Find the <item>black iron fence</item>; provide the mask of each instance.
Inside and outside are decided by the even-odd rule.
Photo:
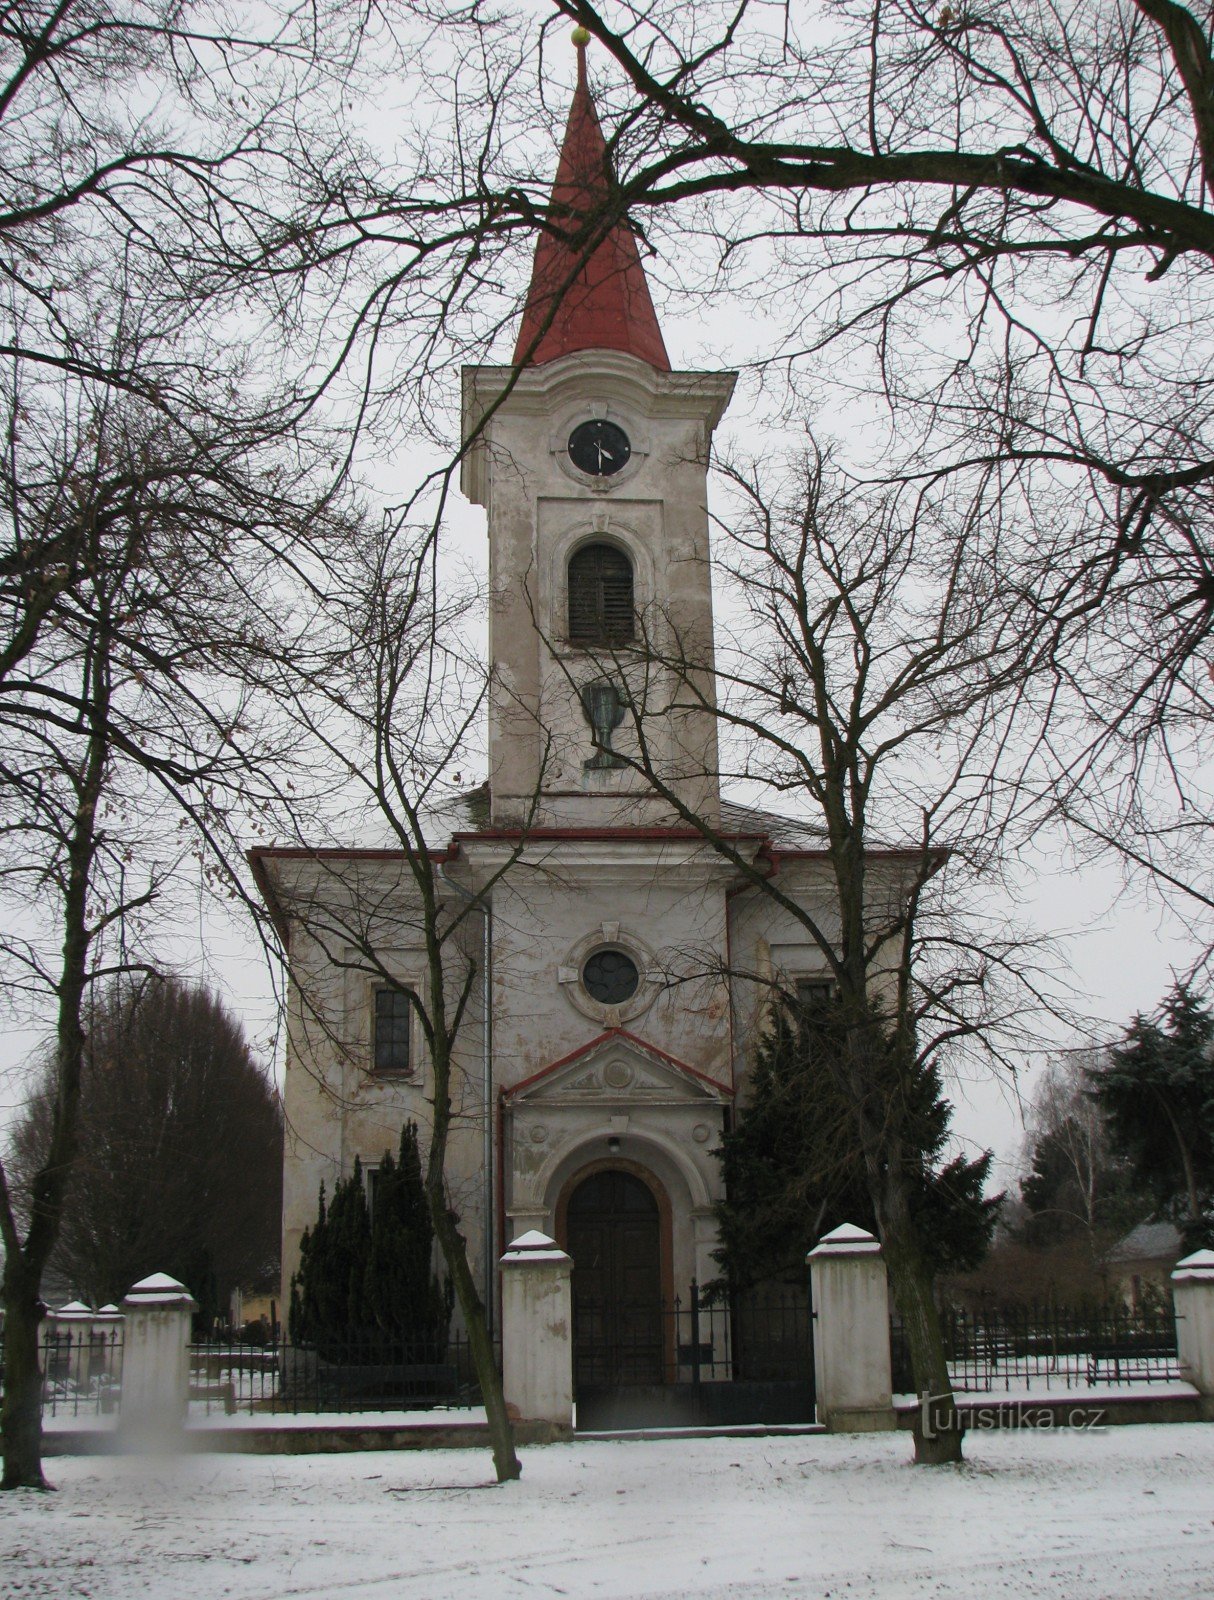
[[[482,1403],[466,1334],[456,1332],[444,1341],[405,1341],[371,1333],[326,1342],[322,1345],[294,1344],[280,1337],[264,1345],[215,1340],[190,1345],[190,1410],[195,1413],[354,1413],[476,1407]]]
[[[39,1339],[39,1359],[42,1376],[43,1417],[84,1417],[112,1414],[119,1407],[122,1377],[123,1334],[120,1322],[103,1329],[43,1323]],[[0,1330],[0,1398],[4,1391],[4,1336]]]
[[[695,1283],[671,1304],[598,1304],[576,1295],[574,1301],[575,1386],[580,1400],[596,1392],[664,1387],[688,1396],[712,1390],[710,1410],[749,1408],[764,1414],[812,1406],[812,1316],[807,1294],[793,1287],[767,1286],[731,1300],[706,1297]],[[441,1343],[391,1340],[375,1333],[316,1346],[293,1344],[280,1334],[265,1344],[215,1340],[190,1345],[190,1411],[194,1413],[357,1413],[475,1407],[482,1404],[466,1335],[457,1332]],[[1084,1307],[944,1308],[941,1319],[950,1374],[957,1392],[1040,1392],[1163,1383],[1180,1379],[1176,1326],[1170,1307],[1147,1313],[1112,1304]],[[44,1416],[99,1417],[119,1410],[124,1348],[121,1322],[102,1328],[47,1323],[40,1334]],[[890,1328],[894,1390],[914,1392],[906,1333],[896,1314]],[[0,1332],[0,1396],[3,1391],[3,1336]]]
[[[670,1303],[648,1301],[603,1303],[574,1292],[574,1371],[578,1429],[807,1422],[813,1418],[812,1318],[807,1290],[785,1285],[769,1285],[729,1299],[706,1296],[694,1282],[687,1293]]]
[[[939,1312],[950,1374],[957,1392],[1045,1391],[1163,1383],[1180,1379],[1175,1320],[1170,1308],[1140,1313],[1117,1303],[1076,1308],[1021,1306],[973,1311],[948,1306]],[[900,1317],[891,1317],[891,1355],[894,1392],[915,1392],[909,1347]]]
[[[261,1345],[231,1340],[210,1340],[189,1346],[189,1409],[191,1414],[359,1412],[478,1407],[481,1399],[466,1335],[457,1332],[440,1345],[386,1339],[373,1334],[326,1345],[323,1350],[277,1338]],[[104,1330],[44,1324],[40,1334],[43,1410],[45,1418],[113,1415],[121,1409],[123,1333],[120,1321]],[[0,1399],[4,1391],[4,1338],[0,1329]]]
[[[575,1374],[578,1387],[591,1387],[738,1381],[761,1382],[806,1381],[811,1365],[811,1318],[807,1292],[780,1287],[727,1300],[706,1296],[694,1281],[686,1297],[676,1297],[673,1302],[627,1301],[602,1302],[579,1295],[574,1296],[574,1330]]]

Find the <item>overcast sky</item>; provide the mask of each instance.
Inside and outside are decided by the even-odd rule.
[[[1019,914],[1039,930],[1060,936],[1060,948],[1069,958],[1059,976],[1072,982],[1079,1009],[1094,1019],[1092,1034],[1112,1038],[1136,1010],[1153,1010],[1176,972],[1185,972],[1199,954],[1199,938],[1141,882],[1126,888],[1115,863],[1077,866],[1060,846],[1045,841],[1039,853],[1016,864],[1012,899]],[[220,923],[200,905],[183,911],[170,955],[180,970],[213,983],[240,1017],[261,1055],[281,1066],[274,987],[257,942],[240,925]],[[661,271],[654,275],[655,296],[675,367],[742,367],[761,340],[756,311],[725,302],[680,315],[664,295]],[[1031,1094],[1034,1060],[1028,1059],[1018,1086],[988,1079],[951,1086],[957,1106],[955,1130],[969,1144],[994,1148],[1000,1161],[1000,1181],[1006,1181],[1023,1139],[1019,1101]],[[37,1030],[11,1026],[0,1040],[0,1120],[18,1103],[38,1039]],[[485,542],[481,512],[458,505],[447,538],[449,560],[484,571]],[[398,498],[422,463],[403,449],[391,458],[376,460],[372,476],[386,499]],[[721,430],[720,441],[747,448],[771,439],[767,420],[761,434],[751,426],[747,407],[736,405]],[[847,401],[823,388],[817,405],[846,443],[849,425]],[[1090,1042],[1076,1035],[1059,1039],[1060,1047]],[[448,414],[454,416],[457,400],[452,373]]]

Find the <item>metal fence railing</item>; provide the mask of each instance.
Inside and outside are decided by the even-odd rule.
[[[82,1417],[108,1415],[119,1409],[122,1378],[123,1333],[120,1322],[103,1330],[88,1327],[66,1327],[43,1324],[39,1339],[39,1363],[42,1374],[42,1404],[44,1417]],[[4,1336],[0,1331],[0,1398],[4,1390]]]
[[[455,1333],[440,1345],[386,1339],[373,1334],[316,1347],[292,1344],[282,1336],[261,1344],[219,1339],[194,1343],[189,1346],[189,1413],[193,1416],[218,1414],[349,1413],[473,1407],[482,1403],[465,1334]],[[44,1418],[104,1416],[119,1413],[122,1402],[123,1329],[120,1322],[104,1331],[43,1326],[39,1350]],[[0,1330],[0,1398],[4,1389],[4,1339]]]
[[[805,1382],[812,1372],[810,1305],[807,1292],[781,1287],[729,1300],[707,1297],[694,1281],[687,1294],[668,1302],[614,1300],[609,1303],[575,1292],[573,1308],[576,1386],[581,1388],[734,1382]]]
[[[455,1332],[444,1341],[404,1341],[371,1333],[310,1344],[295,1344],[282,1338],[261,1345],[215,1340],[190,1345],[190,1408],[192,1413],[348,1413],[472,1407],[482,1404],[466,1334]]]
[[[214,1339],[189,1346],[189,1409],[192,1414],[360,1413],[479,1406],[481,1400],[466,1335],[458,1331],[442,1342],[393,1340],[375,1333],[312,1344],[293,1344],[277,1329],[266,1344]],[[619,1386],[812,1382],[812,1314],[806,1293],[780,1287],[733,1300],[708,1299],[693,1282],[688,1294],[668,1304],[603,1305],[574,1294],[575,1385],[580,1391]],[[1180,1378],[1175,1319],[1170,1308],[1146,1312],[1115,1304],[1079,1307],[944,1308],[940,1314],[950,1374],[959,1393],[1070,1390],[1166,1383]],[[121,1403],[124,1344],[121,1320],[103,1327],[47,1322],[40,1337],[44,1416],[78,1418],[116,1413]],[[889,1329],[895,1392],[914,1392],[906,1333],[896,1314]],[[3,1391],[4,1351],[0,1332],[0,1396]]]
[[[940,1316],[951,1380],[957,1392],[997,1392],[1087,1388],[1162,1383],[1180,1379],[1175,1317],[1168,1307],[1155,1312],[1136,1312],[1120,1303],[1082,1307],[1021,1306],[973,1311],[954,1307],[942,1308]],[[914,1392],[914,1383],[908,1343],[900,1317],[891,1317],[891,1358],[895,1392]]]

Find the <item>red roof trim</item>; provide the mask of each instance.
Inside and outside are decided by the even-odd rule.
[[[623,1039],[650,1056],[660,1059],[686,1075],[702,1082],[727,1097],[733,1097],[732,1087],[722,1083],[648,1041],[622,1027],[608,1028],[587,1042],[514,1085],[502,1088],[501,1097],[508,1100],[614,1039]]]
[[[251,862],[270,859],[354,859],[405,860],[409,858],[409,852],[400,847],[367,848],[363,847],[259,846],[250,848],[246,855]],[[449,847],[428,850],[429,859],[439,861],[450,857]]]
[[[555,220],[559,232],[542,232],[537,241],[532,276],[513,361],[539,365],[582,350],[609,349],[633,355],[664,372],[671,368],[634,234],[625,220],[616,224],[583,264],[568,240],[608,197],[610,157],[587,82],[585,45],[578,45],[578,82],[571,104],[551,202],[569,211]]]

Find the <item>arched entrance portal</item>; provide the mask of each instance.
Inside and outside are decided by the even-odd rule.
[[[597,1170],[580,1181],[569,1195],[565,1216],[566,1247],[573,1261],[572,1278],[575,1386],[579,1394],[595,1389],[663,1382],[662,1253],[662,1216],[656,1196],[647,1183],[631,1172],[614,1167]]]

